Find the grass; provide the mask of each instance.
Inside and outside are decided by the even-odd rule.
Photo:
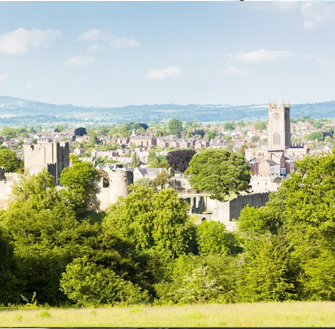
[[[278,303],[267,303],[216,305],[159,306],[153,307],[137,306],[125,308],[103,308],[63,309],[51,308],[46,311],[42,309],[34,310],[2,311],[0,315],[0,327],[51,327],[55,326],[62,327],[130,327],[155,327],[159,326],[170,327],[186,326],[191,327],[288,327],[335,327],[335,302],[290,302]]]

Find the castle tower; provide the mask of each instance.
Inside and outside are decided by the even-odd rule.
[[[122,168],[111,171],[110,176],[110,203],[115,203],[117,200],[119,196],[127,196],[129,192],[128,189],[128,185],[133,184],[133,172],[123,169],[120,169]]]
[[[63,169],[69,166],[69,142],[53,142],[51,143],[44,143],[33,145],[24,145],[24,164],[26,169],[32,174],[36,174],[40,172],[45,168],[46,168],[48,172],[54,176],[56,184],[59,184],[60,175]]]
[[[268,151],[276,151],[280,150],[284,151],[291,146],[290,131],[290,104],[284,104],[284,100],[280,106],[276,102],[272,104],[270,100],[268,108],[269,112],[268,129]]]

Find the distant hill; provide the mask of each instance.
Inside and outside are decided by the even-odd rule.
[[[240,106],[224,105],[203,105],[191,104],[187,105],[167,104],[141,105],[131,105],[124,107],[80,107],[69,104],[65,105],[57,105],[4,96],[0,97],[0,125],[18,126],[27,125],[47,124],[51,125],[56,123],[85,124],[88,126],[127,122],[142,122],[165,121],[173,118],[177,118],[183,121],[190,121],[195,120],[201,122],[238,121],[242,119],[261,120],[267,119],[267,104],[256,104]],[[335,117],[335,100],[321,103],[291,104],[291,117],[294,118],[305,116],[310,116],[314,118],[326,118]]]

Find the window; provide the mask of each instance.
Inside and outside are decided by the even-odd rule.
[[[279,112],[278,114],[277,112],[273,114],[273,119],[275,120],[279,120],[280,118]]]
[[[276,134],[273,134],[273,144],[280,144],[280,135],[278,133],[274,133]]]

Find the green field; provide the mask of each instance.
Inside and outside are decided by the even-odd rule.
[[[271,303],[238,304],[222,305],[187,305],[181,306],[143,307],[139,306],[124,308],[105,308],[61,309],[53,308],[47,309],[4,311],[0,312],[0,327],[40,327],[61,326],[65,327],[104,326],[110,326],[114,327],[121,326],[167,326],[171,327],[184,326],[191,326],[198,327],[202,326],[235,327],[282,326],[335,327],[335,302],[294,302],[276,303]]]

